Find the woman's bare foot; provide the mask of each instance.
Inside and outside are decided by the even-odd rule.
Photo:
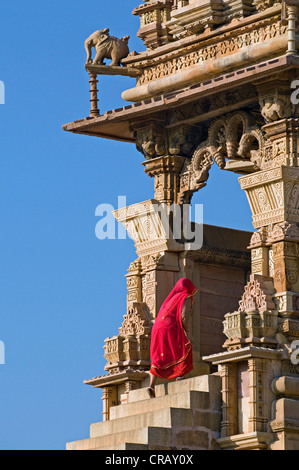
[[[155,392],[154,388],[150,387],[148,387],[147,390],[148,393],[150,398],[155,398]]]

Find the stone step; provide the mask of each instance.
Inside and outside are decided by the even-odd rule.
[[[149,446],[145,444],[127,443],[126,442],[113,446],[109,446],[102,448],[101,447],[97,448],[97,450],[102,451],[140,451],[149,450]],[[169,450],[169,448],[165,448],[165,450]]]
[[[211,408],[211,396],[206,392],[185,391],[187,392],[163,396],[152,399],[130,403],[127,403],[119,406],[113,407],[110,410],[111,422],[122,418],[134,416],[135,417],[143,413],[151,413],[155,411],[172,408],[189,409],[199,409],[206,410]]]
[[[209,375],[196,376],[191,378],[178,381],[173,381],[164,383],[156,386],[155,389],[156,397],[164,396],[187,391],[191,390],[196,391],[209,392],[210,394],[213,390],[221,388],[221,377],[218,375],[209,374]],[[146,388],[134,390],[129,392],[128,402],[131,403],[137,401],[142,401],[148,399],[148,394]]]
[[[139,414],[132,415],[113,420],[103,422],[95,423],[90,426],[90,438],[94,438],[111,434],[136,430],[148,427],[161,427],[170,428],[173,426],[182,426],[193,427],[193,414],[192,409],[172,408],[165,408],[147,412],[143,412],[140,410]],[[197,392],[189,392],[192,393],[199,393]]]
[[[194,408],[207,409],[211,408],[215,409],[219,408],[219,403],[221,396],[221,377],[211,375],[209,376],[202,376],[171,383],[155,386],[156,398],[149,399],[146,389],[140,389],[129,392],[129,402],[124,404],[115,406],[110,409],[110,419],[112,420],[124,417],[138,414],[141,412],[149,412],[164,408]],[[200,395],[190,395],[190,392],[196,392]]]
[[[172,439],[172,428],[154,427],[146,427],[141,429],[130,431],[122,432],[78,441],[71,442],[67,444],[67,450],[73,451],[80,450],[109,450],[107,449],[116,450],[117,446],[130,444],[139,445],[148,445],[149,442],[153,446],[160,446],[167,447],[171,445]]]

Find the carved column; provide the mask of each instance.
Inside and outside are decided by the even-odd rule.
[[[286,6],[287,19],[288,25],[288,48],[287,53],[290,54],[295,54],[297,53],[296,42],[296,27],[298,15],[298,5],[296,1],[297,0],[283,0],[283,2]]]
[[[175,284],[176,280],[176,276],[179,271],[178,260],[178,255],[175,253],[163,253],[165,254],[151,255],[144,258],[143,267],[144,265],[143,278],[143,300],[146,304],[153,318],[155,319],[163,302]]]
[[[265,392],[268,385],[266,381],[265,372],[265,360],[258,358],[251,358],[248,362],[249,369],[250,391],[250,414],[248,422],[248,432],[267,432],[267,423],[270,417],[268,416],[265,408],[266,402],[266,394]]]
[[[238,390],[237,383],[237,365],[235,362],[230,364],[225,364],[221,365],[222,389],[222,412],[221,433],[221,437],[225,438],[233,435],[238,434],[238,409],[237,404],[238,400],[237,391]]]
[[[117,388],[116,386],[112,386],[110,387],[104,387],[103,390],[103,394],[102,398],[103,402],[103,411],[102,413],[103,417],[103,421],[108,421],[110,418],[110,409],[112,406],[116,406],[118,402],[117,392]]]
[[[184,164],[185,158],[180,156],[163,156],[165,157],[160,157],[144,162],[145,172],[151,177],[155,177],[155,199],[162,203],[165,203],[170,205],[177,202],[180,181],[179,176],[180,173]]]
[[[142,286],[141,267],[141,263],[140,259],[135,260],[137,261],[131,263],[126,276],[127,280],[127,308],[129,308],[133,302],[142,302]]]
[[[251,249],[252,268],[252,272],[253,274],[257,274],[265,276],[269,276],[269,251],[268,247],[264,246],[258,246],[260,247],[255,247]]]
[[[90,73],[92,72],[89,73],[90,79],[90,88],[91,98],[90,100],[91,104],[90,117],[96,117],[100,115],[100,111],[98,107],[98,91],[97,86],[98,82],[96,73]]]
[[[147,122],[134,122],[131,126],[135,133],[137,150],[143,154],[146,160],[143,164],[144,165],[146,174],[155,179],[155,199],[162,203],[171,204],[176,203],[189,202],[195,188],[190,188],[183,184],[184,193],[191,193],[188,201],[182,201],[182,178],[184,174],[188,169],[193,154],[200,140],[202,130],[199,126],[179,125],[166,126],[165,122],[151,119]]]

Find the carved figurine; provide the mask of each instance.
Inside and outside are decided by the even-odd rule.
[[[87,64],[92,64],[105,65],[104,59],[111,59],[112,61],[110,65],[113,66],[120,66],[123,58],[127,57],[129,53],[128,42],[130,37],[126,36],[120,39],[109,35],[109,29],[103,29],[95,32],[86,39],[85,43],[85,47],[87,54]],[[96,51],[96,56],[92,62],[92,48],[94,47]]]

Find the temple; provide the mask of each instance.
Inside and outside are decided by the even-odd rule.
[[[104,372],[84,382],[103,392],[103,421],[91,424],[90,435],[86,439],[66,444],[68,450],[157,450],[235,450],[299,450],[299,367],[296,353],[299,337],[299,102],[296,93],[299,59],[298,0],[146,0],[132,12],[141,19],[138,34],[145,46],[144,52],[129,52],[127,36],[120,39],[110,36],[109,29],[98,30],[86,40],[87,61],[85,66],[90,83],[90,116],[63,126],[65,131],[133,143],[142,155],[145,173],[154,180],[153,198],[113,212],[116,219],[124,225],[134,241],[137,256],[127,269],[127,309],[120,329],[105,340],[104,352],[107,363]],[[246,195],[252,212],[253,232],[203,225],[201,244],[193,246],[167,232],[163,215],[156,207],[190,206],[193,194],[207,185],[212,165],[234,173]],[[191,333],[194,356],[194,370],[182,381],[160,381],[156,388],[156,398],[149,399],[146,390],[149,382],[151,330],[161,305],[177,281],[187,276],[198,289],[194,305]],[[102,75],[122,75],[136,78],[136,87],[122,91],[126,106],[101,114],[97,85]],[[93,47],[97,53],[92,60]]]

